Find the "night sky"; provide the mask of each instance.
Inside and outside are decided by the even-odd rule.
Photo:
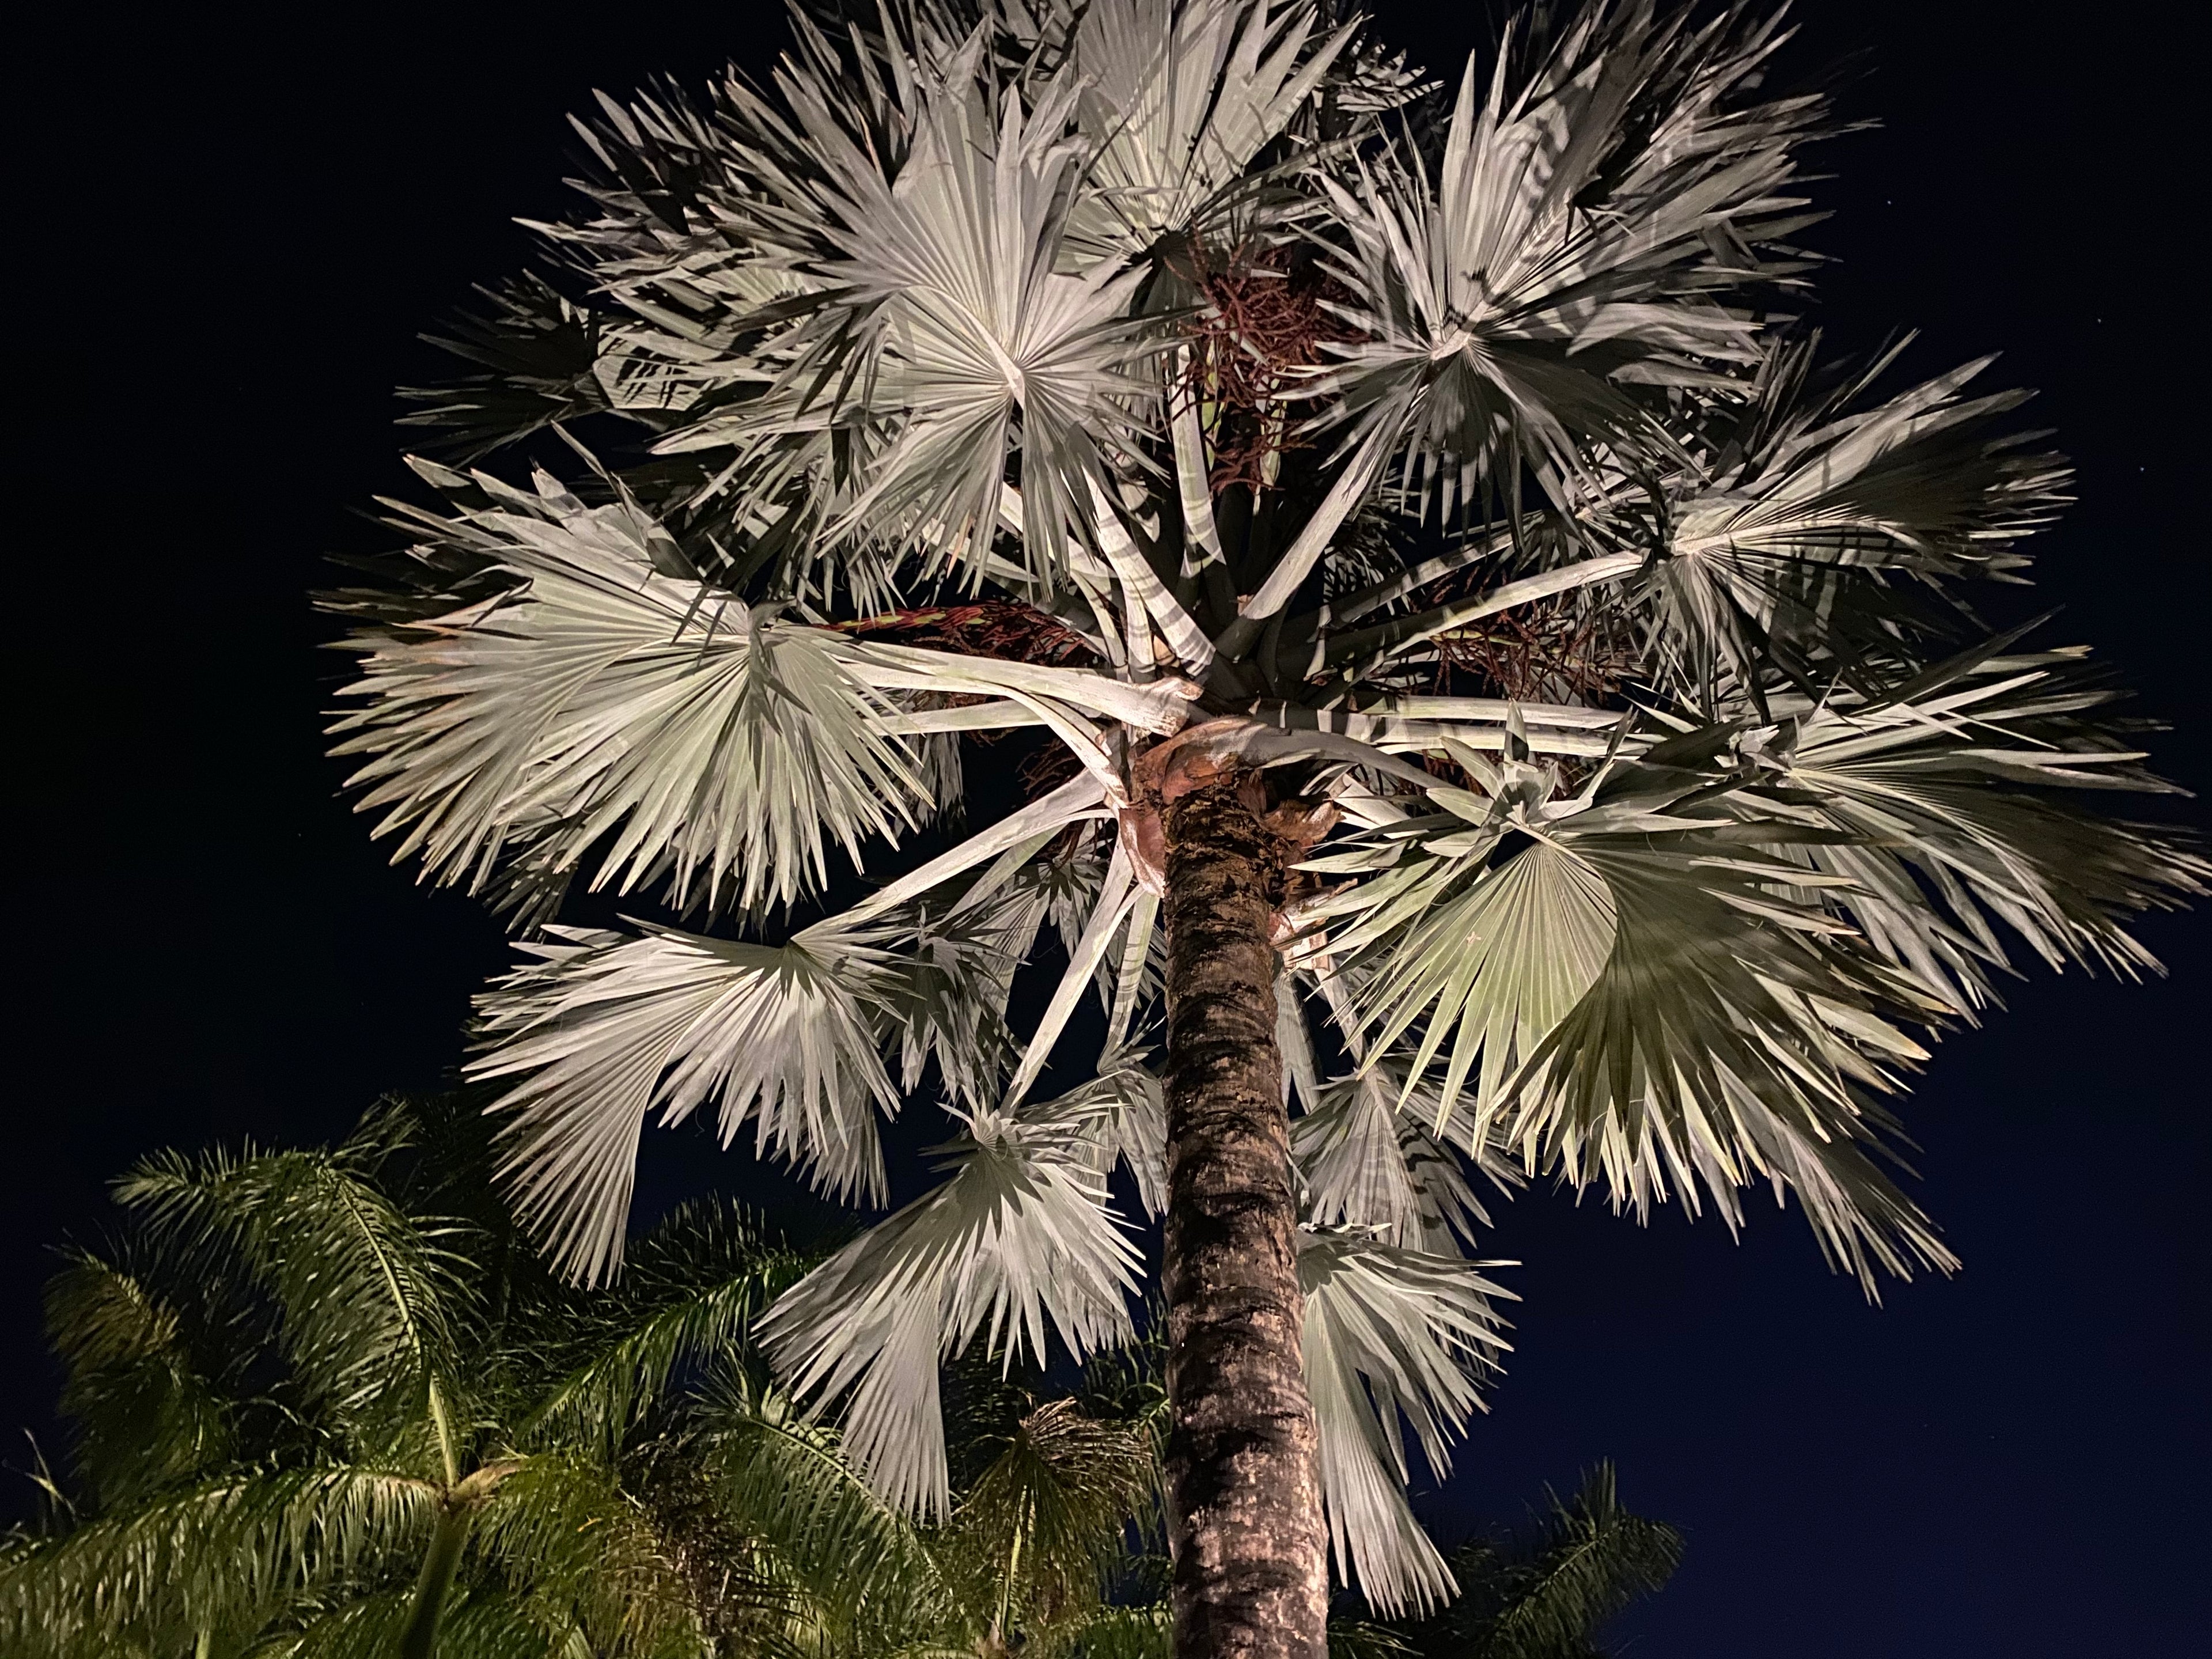
[[[465,899],[420,890],[369,844],[318,738],[340,664],[306,599],[327,552],[378,542],[360,507],[403,488],[390,387],[434,370],[413,334],[529,254],[512,217],[563,210],[567,111],[665,69],[696,84],[728,56],[760,64],[781,35],[780,11],[746,4],[557,7],[408,3],[262,9],[69,8],[13,67],[13,402],[15,800],[12,1103],[0,1152],[0,1422],[56,1439],[35,1307],[51,1246],[95,1224],[106,1181],[156,1146],[331,1137],[382,1089],[433,1085],[459,1058],[468,993],[505,957],[498,931]],[[1967,1263],[1956,1280],[1889,1286],[1879,1310],[1823,1267],[1802,1219],[1759,1202],[1743,1240],[1669,1211],[1647,1230],[1543,1190],[1504,1211],[1493,1253],[1517,1259],[1516,1353],[1448,1490],[1421,1501],[1443,1534],[1504,1515],[1600,1455],[1617,1459],[1626,1499],[1688,1533],[1688,1562],[1667,1595],[1626,1622],[1641,1659],[2203,1653],[2211,1607],[2205,1185],[2212,1149],[2200,1060],[2212,982],[2212,916],[2150,920],[2170,979],[2138,988],[2038,973],[1990,1027],[1948,1042],[1905,1115],[1920,1146],[1917,1191]],[[1788,61],[1801,73],[1863,52],[1844,106],[1886,125],[1823,147],[1820,316],[1834,342],[1866,346],[1897,324],[1925,331],[1908,365],[1929,373],[1993,349],[2081,466],[2081,503],[2039,546],[2040,603],[2064,606],[2047,640],[2093,641],[2180,731],[2158,740],[2157,764],[2191,787],[2212,786],[2204,532],[2184,514],[2204,387],[2200,39],[2194,12],[2119,1],[2061,12],[1987,0],[1818,0]],[[1379,0],[1388,29],[1454,76],[1476,24],[1412,23],[1429,9]],[[702,1137],[661,1136],[656,1191],[727,1172]],[[29,1484],[4,1475],[0,1514],[28,1513]]]

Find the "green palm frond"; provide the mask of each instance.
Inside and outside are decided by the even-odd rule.
[[[1555,1497],[1532,1535],[1498,1542],[1479,1540],[1455,1553],[1454,1564],[1465,1591],[1462,1601],[1439,1621],[1438,1639],[1425,1647],[1474,1659],[1588,1659],[1601,1626],[1635,1600],[1664,1587],[1682,1558],[1683,1539],[1674,1528],[1638,1516],[1620,1504],[1613,1466],[1602,1462],[1587,1472],[1579,1488],[1565,1501]]]
[[[574,1625],[515,1595],[485,1589],[468,1595],[446,1615],[437,1632],[437,1659],[556,1659],[571,1650]],[[398,1587],[375,1595],[337,1598],[327,1609],[298,1618],[295,1630],[264,1638],[251,1650],[252,1659],[387,1659],[398,1650],[410,1613],[412,1590]]]
[[[1083,1618],[1098,1604],[1109,1574],[1125,1552],[1125,1534],[1155,1489],[1150,1437],[1128,1427],[1089,1417],[1072,1401],[1058,1399],[1026,1413],[955,1508],[945,1539],[945,1554],[962,1562],[975,1580],[971,1604],[991,1607],[993,1626],[1006,1638],[1018,1632],[1029,1642]]]
[[[1139,1606],[1103,1606],[1093,1610],[1065,1638],[1068,1650],[1084,1659],[1169,1659],[1173,1650],[1170,1607],[1165,1601]]]
[[[503,1480],[477,1516],[471,1546],[507,1580],[529,1583],[534,1604],[571,1620],[590,1651],[645,1656],[670,1651],[671,1639],[696,1652],[700,1638],[698,1620],[678,1563],[642,1502],[598,1461],[572,1454],[538,1454]]]
[[[835,1431],[800,1417],[787,1400],[770,1393],[729,1398],[714,1419],[704,1454],[714,1480],[731,1507],[817,1600],[830,1629],[848,1641],[866,1632],[893,1650],[926,1642],[927,1632],[962,1628],[970,1619],[962,1588],[949,1577],[924,1536],[909,1518],[887,1503],[842,1455]]]
[[[362,1148],[332,1152],[291,1152],[240,1157],[214,1152],[194,1160],[173,1152],[149,1158],[116,1185],[118,1200],[142,1215],[152,1234],[185,1255],[225,1247],[237,1253],[275,1300],[289,1368],[309,1400],[344,1431],[371,1443],[388,1443],[421,1408],[424,1397],[449,1394],[458,1386],[457,1332],[472,1309],[455,1248],[464,1235],[458,1226],[409,1216],[369,1178]]]
[[[230,1407],[213,1380],[204,1374],[184,1331],[181,1313],[144,1279],[87,1252],[76,1252],[46,1286],[46,1328],[68,1372],[59,1404],[76,1425],[73,1461],[97,1508],[106,1510],[227,1462],[234,1443]]]
[[[161,1651],[189,1650],[204,1630],[245,1638],[294,1596],[416,1558],[437,1508],[436,1490],[428,1483],[392,1471],[351,1468],[221,1474],[33,1547],[10,1558],[0,1571],[0,1644],[17,1654],[90,1654],[112,1632],[128,1633]]]
[[[709,1204],[680,1208],[631,1249],[621,1284],[594,1303],[585,1338],[590,1357],[569,1370],[539,1402],[518,1432],[567,1443],[596,1444],[612,1456],[624,1437],[657,1404],[679,1368],[738,1349],[757,1316],[812,1265],[808,1255],[771,1238],[757,1218],[728,1206]]]

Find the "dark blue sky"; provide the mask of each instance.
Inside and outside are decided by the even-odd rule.
[[[15,404],[11,526],[15,823],[12,1095],[0,1170],[0,1423],[52,1426],[34,1310],[46,1248],[95,1219],[103,1182],[154,1146],[331,1135],[382,1087],[430,1085],[456,1059],[467,994],[503,951],[474,908],[387,869],[340,802],[316,734],[335,668],[304,601],[323,553],[374,538],[351,509],[399,487],[389,387],[425,367],[411,335],[527,252],[509,216],[560,211],[567,110],[665,68],[695,82],[729,54],[760,62],[778,15],[747,4],[568,7],[405,3],[256,11],[57,8],[12,64]],[[1945,1659],[2203,1651],[2209,1620],[2207,1114],[2201,1052],[2212,1005],[2212,920],[2199,913],[2146,928],[2173,976],[2147,988],[2036,977],[1990,1028],[1948,1042],[1905,1115],[1922,1147],[1918,1191],[1968,1264],[1955,1281],[1893,1286],[1878,1311],[1822,1267],[1800,1218],[1759,1206],[1742,1242],[1667,1212],[1648,1231],[1551,1194],[1504,1212],[1495,1251],[1525,1261],[1512,1369],[1429,1513],[1447,1533],[1613,1455],[1629,1502],[1688,1531],[1691,1554],[1674,1589],[1632,1621],[1641,1659]],[[1994,0],[1820,0],[1802,8],[1797,70],[1865,52],[1844,106],[1886,125],[1828,147],[1820,314],[1844,343],[1918,325],[1924,369],[1995,349],[2081,467],[2081,503],[2041,549],[2043,597],[2184,729],[2158,742],[2163,769],[2197,788],[2212,782],[2204,527],[2187,509],[2206,386],[2197,13],[2127,1],[2053,13]],[[1381,4],[1385,24],[1437,69],[1455,72],[1478,13]],[[8,1480],[0,1512],[21,1512],[28,1488]],[[653,1163],[708,1155],[688,1137]]]

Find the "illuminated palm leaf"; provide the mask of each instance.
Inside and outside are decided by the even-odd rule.
[[[880,1199],[885,1179],[872,1110],[895,1112],[899,1101],[879,1055],[877,1001],[894,993],[896,973],[884,931],[848,933],[818,923],[777,947],[736,943],[662,929],[635,936],[561,928],[522,950],[533,959],[481,999],[484,1033],[500,1045],[470,1065],[476,1078],[522,1077],[498,1105],[513,1115],[505,1162],[521,1210],[565,1268],[586,1283],[605,1280],[619,1263],[642,1124],[656,1106],[671,1123],[713,1102],[726,1144],[752,1118],[757,1151],[799,1164],[818,1185],[836,1194]]]
[[[1966,574],[2007,575],[2026,562],[2015,543],[2055,517],[2071,472],[2058,456],[2027,449],[2018,434],[1990,434],[1991,419],[2027,400],[2016,391],[1966,399],[1960,393],[1990,360],[1967,365],[1866,410],[1851,406],[1866,384],[1896,353],[1887,354],[1866,374],[1824,387],[1813,378],[1814,337],[1771,347],[1748,400],[1717,405],[1699,465],[1679,475],[1670,493],[1665,556],[1655,563],[1638,597],[1653,672],[1692,696],[1705,693],[1717,668],[1747,678],[1771,657],[1802,678],[1822,658],[1849,665],[1853,653],[1883,643],[1898,611],[1895,600],[1869,589],[1880,572],[1900,572],[1939,588]]]
[[[1322,1229],[1309,1340],[1340,1567],[1385,1602],[1422,1604],[1449,1582],[1404,1507],[1399,1411],[1437,1443],[1464,1419],[1493,1322],[1456,1249],[1483,1221],[1472,1182],[1552,1174],[1640,1212],[1673,1196],[1735,1220],[1753,1181],[1797,1195],[1830,1256],[1864,1278],[1951,1261],[1932,1227],[1883,1172],[1893,1096],[1936,1029],[1978,1014],[2014,954],[2147,971],[2128,916],[2205,890],[2212,869],[2185,836],[2103,822],[2070,790],[2159,787],[2071,656],[1975,639],[1966,584],[2013,574],[2067,484],[2062,464],[2002,426],[2018,395],[1969,396],[1977,365],[1881,396],[1878,372],[1818,366],[1815,337],[1774,327],[1808,274],[1797,151],[1836,128],[1823,96],[1772,89],[1781,18],[1605,0],[1517,22],[1468,67],[1449,107],[1385,128],[1420,76],[1305,0],[888,1],[836,28],[802,16],[771,82],[601,101],[586,210],[546,231],[571,264],[453,334],[469,374],[422,409],[475,448],[572,418],[643,434],[647,459],[534,489],[419,465],[449,507],[416,514],[386,586],[334,601],[374,623],[343,744],[400,848],[544,931],[486,1002],[477,1076],[507,1079],[508,1178],[568,1273],[604,1280],[618,1263],[641,1126],[707,1106],[839,1195],[882,1201],[875,1114],[933,1087],[966,1128],[948,1177],[779,1302],[776,1359],[891,1507],[942,1516],[950,1500],[935,1378],[948,1353],[1094,1347],[1127,1334],[1135,1258],[1104,1194],[1125,1164],[1148,1212],[1166,1202],[1167,1114],[1140,1048],[1160,991],[1166,799],[1181,784],[1235,774],[1285,836],[1278,1018],[1307,1224]],[[988,810],[980,832],[793,933],[764,914],[823,894],[833,861]],[[558,927],[573,876],[706,910],[736,937]],[[1106,1018],[1094,1079],[1036,1103],[1097,989]]]
[[[1405,446],[1407,482],[1439,489],[1446,517],[1486,487],[1494,497],[1516,498],[1523,457],[1563,502],[1590,472],[1583,444],[1664,452],[1673,442],[1630,392],[1632,386],[1713,384],[1717,372],[1753,359],[1749,324],[1712,296],[1795,267],[1753,251],[1796,226],[1791,149],[1824,118],[1817,98],[1738,103],[1779,41],[1773,23],[1745,27],[1735,15],[1702,26],[1630,0],[1588,7],[1553,41],[1499,53],[1486,94],[1469,61],[1434,172],[1410,155],[1324,185],[1342,241],[1334,267],[1357,299],[1345,319],[1360,336],[1308,390],[1328,399],[1321,421]]]
[[[1799,854],[1816,868],[1848,879],[1836,900],[1882,956],[1911,970],[1931,994],[1966,1012],[1995,1001],[1991,972],[2011,967],[2002,928],[2054,969],[2072,962],[2132,977],[2159,968],[2155,958],[2118,923],[2122,915],[2170,907],[2206,892],[2212,870],[2201,851],[2166,828],[2087,820],[2067,806],[2063,792],[2087,787],[2159,793],[2166,788],[2136,765],[2142,757],[2081,719],[2118,695],[2082,674],[2078,653],[2061,652],[2007,659],[1978,651],[1888,699],[1835,701],[1779,732],[1758,756],[1807,817],[1850,836],[1834,845],[1808,845]]]
[[[628,504],[588,509],[542,473],[536,497],[507,492],[500,507],[432,524],[516,579],[510,592],[443,617],[356,641],[368,664],[352,692],[370,706],[339,722],[340,753],[371,756],[351,781],[368,788],[361,806],[386,810],[380,832],[406,831],[398,854],[421,852],[431,876],[480,885],[510,842],[531,842],[533,862],[565,871],[614,831],[594,880],[628,891],[646,879],[666,879],[679,905],[703,884],[707,900],[751,908],[794,898],[825,880],[829,842],[856,858],[866,836],[894,837],[929,805],[912,752],[884,729],[898,712],[854,671],[853,647],[828,631],[797,627],[687,578],[658,571],[680,556],[659,525]]]
[[[1307,1191],[1304,1214],[1312,1225],[1370,1230],[1382,1241],[1444,1255],[1455,1251],[1455,1237],[1472,1241],[1489,1218],[1449,1147],[1461,1144],[1455,1133],[1442,1143],[1433,1129],[1442,1117],[1434,1088],[1420,1085],[1408,1093],[1391,1066],[1382,1064],[1329,1082],[1320,1090],[1318,1104],[1291,1124],[1292,1154]]]
[[[826,1404],[843,1401],[843,1436],[848,1455],[892,1504],[929,1516],[943,1515],[948,1499],[938,1364],[982,1336],[988,1351],[1044,1357],[1047,1322],[1074,1355],[1122,1343],[1133,1334],[1127,1306],[1139,1256],[1121,1228],[1088,1152],[1088,1123],[1042,1114],[1028,1119],[985,1112],[972,1118],[969,1135],[949,1148],[948,1182],[866,1233],[781,1299],[763,1325],[761,1336],[796,1391]]]
[[[1096,144],[1083,191],[1069,214],[1066,252],[1079,265],[1146,253],[1164,235],[1188,228],[1308,104],[1355,30],[1349,25],[1316,41],[1316,10],[1309,3],[1275,4],[1273,0],[1200,0],[1176,7],[1168,0],[1101,0],[1084,9],[1071,46],[1074,65],[1085,82],[1076,108],[1079,126]]]
[[[1441,1477],[1449,1470],[1449,1445],[1480,1402],[1476,1382],[1506,1347],[1492,1298],[1510,1294],[1480,1276],[1474,1263],[1393,1245],[1349,1231],[1301,1233],[1298,1267],[1305,1301],[1304,1370],[1321,1430],[1321,1481],[1340,1574],[1355,1571],[1369,1603],[1387,1613],[1424,1609],[1449,1596],[1454,1585],[1443,1562],[1406,1504],[1407,1466],[1401,1419],[1411,1421],[1430,1468]]]
[[[1077,88],[1072,78],[1033,88],[1034,105],[977,76],[978,42],[918,84],[911,146],[887,174],[884,160],[830,116],[828,97],[814,82],[790,80],[820,173],[783,206],[812,214],[821,288],[803,337],[787,346],[817,382],[830,370],[854,392],[837,416],[871,433],[853,499],[826,532],[834,538],[886,529],[934,568],[950,561],[984,568],[1010,458],[1018,458],[1030,575],[1048,590],[1063,580],[1066,526],[1088,518],[1091,480],[1104,480],[1100,440],[1128,426],[1123,404],[1146,391],[1133,372],[1148,350],[1123,316],[1141,271],[1065,274],[1056,267],[1083,157],[1063,137]],[[664,442],[686,447],[781,442],[819,423],[809,389],[732,406]]]

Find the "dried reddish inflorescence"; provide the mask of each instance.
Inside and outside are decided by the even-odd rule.
[[[840,630],[862,636],[888,636],[899,643],[933,646],[962,654],[1051,665],[1084,664],[1095,659],[1095,653],[1080,636],[1043,612],[1030,606],[1002,601],[986,601],[969,604],[896,611],[875,617],[835,624]]]
[[[1297,248],[1278,246],[1255,252],[1244,244],[1216,250],[1200,236],[1188,244],[1188,268],[1181,273],[1205,294],[1207,304],[1184,325],[1194,346],[1182,394],[1212,407],[1211,487],[1217,494],[1238,483],[1256,489],[1267,483],[1269,459],[1299,447],[1285,399],[1301,373],[1320,363],[1323,343],[1357,337],[1325,305],[1336,286]]]
[[[1571,702],[1610,696],[1630,673],[1633,660],[1604,611],[1577,605],[1564,596],[1512,608],[1435,638],[1439,684],[1455,671],[1474,674],[1498,696],[1519,701]]]

